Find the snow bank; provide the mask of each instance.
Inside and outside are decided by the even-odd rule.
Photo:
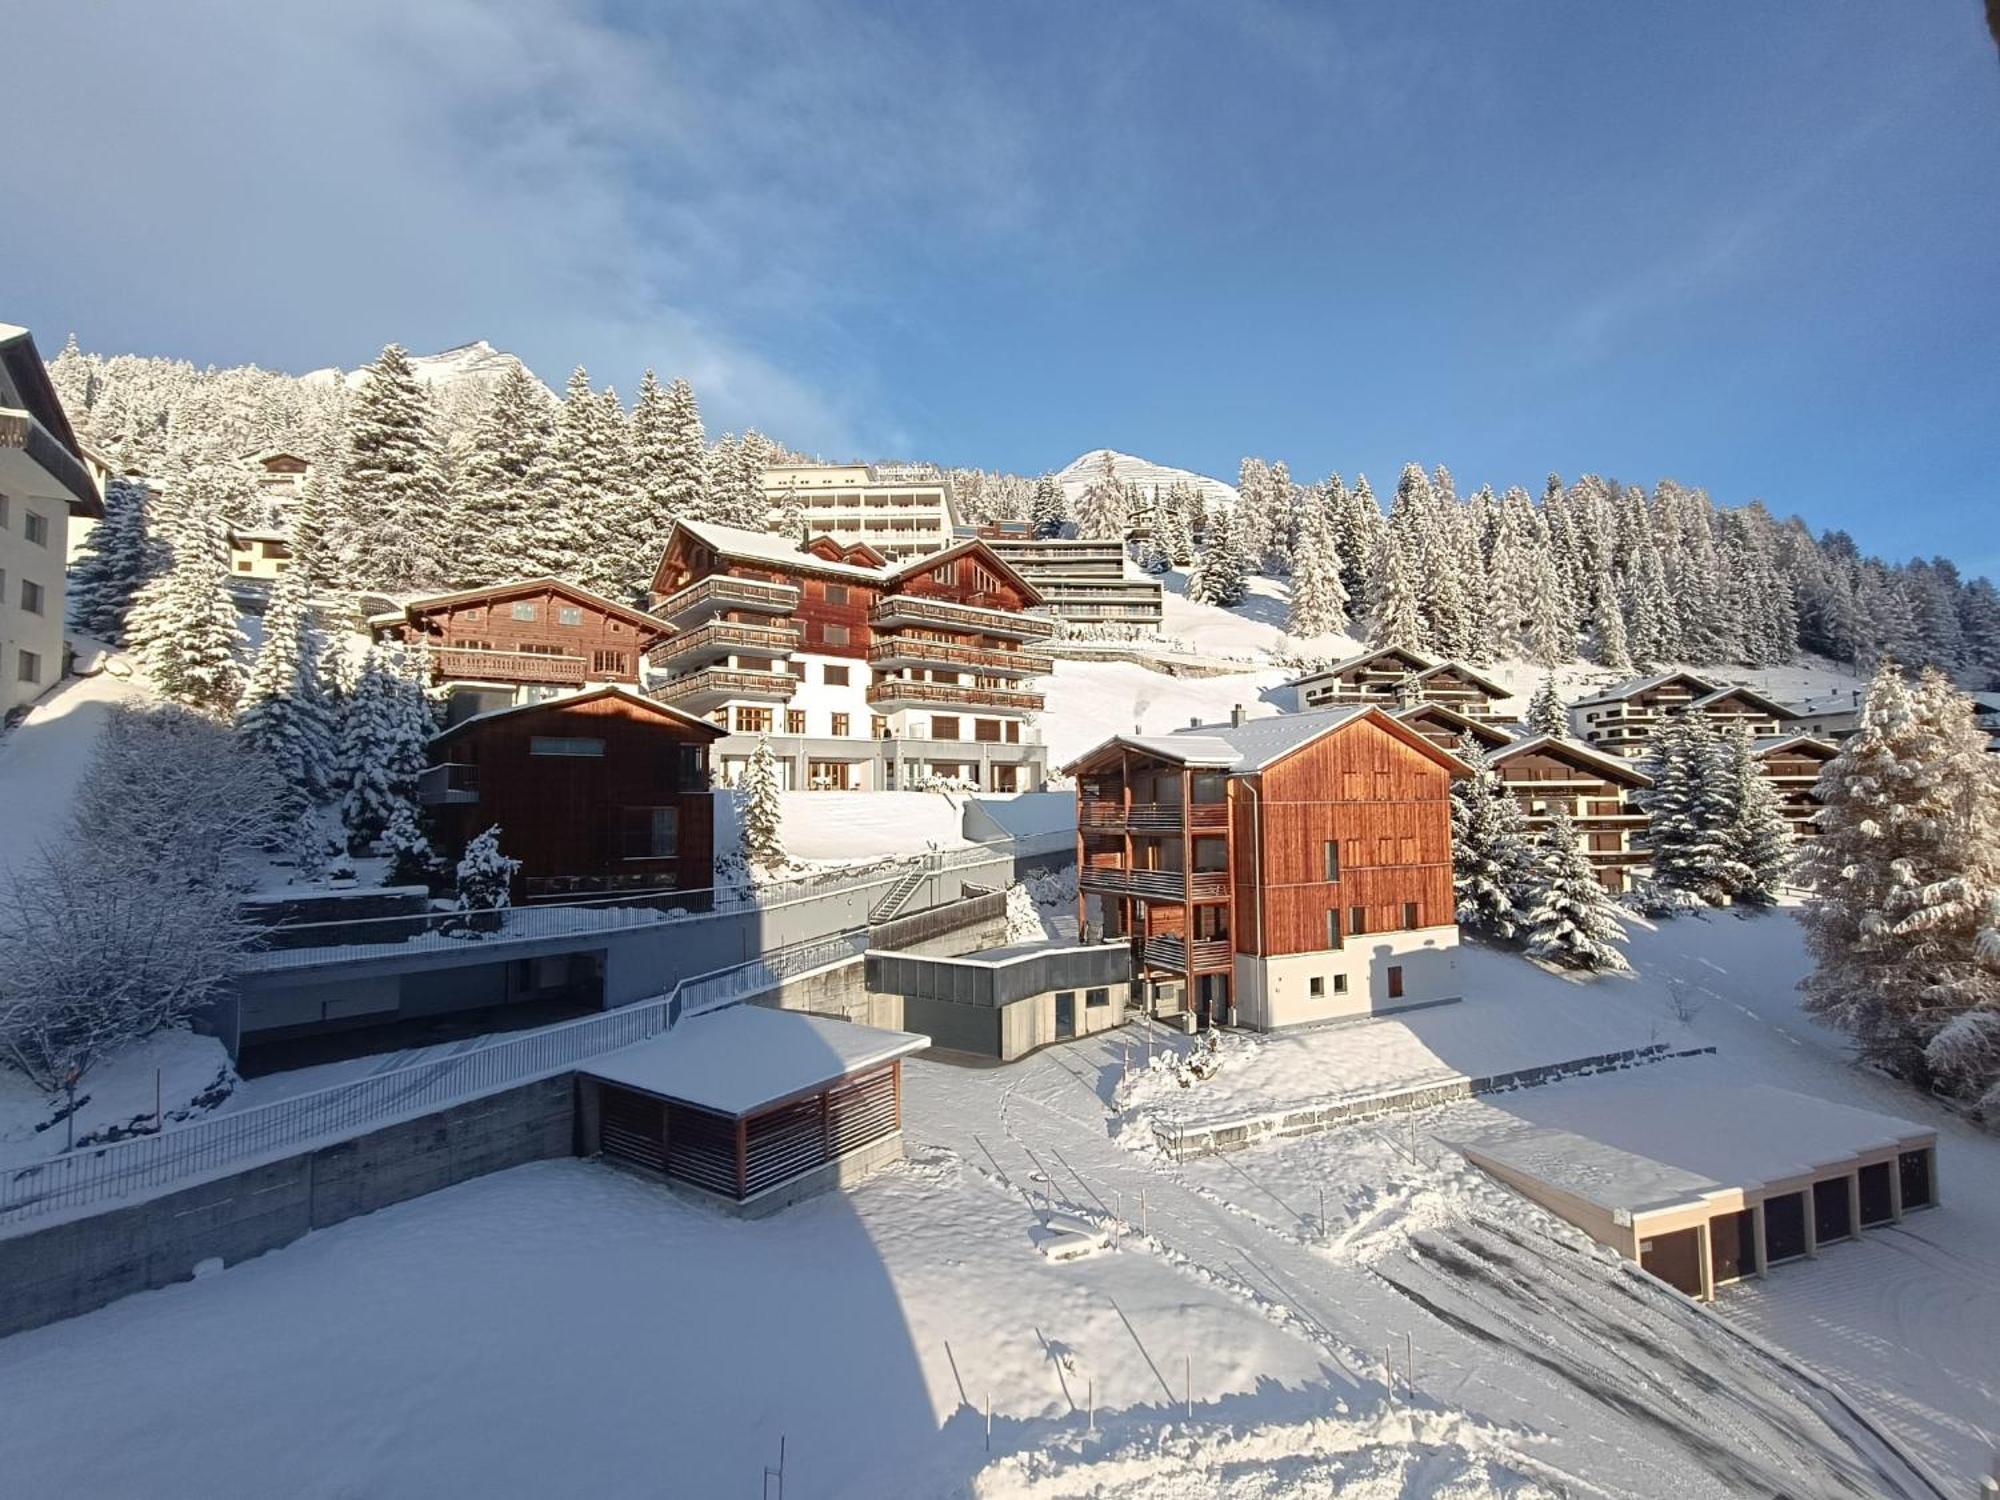
[[[221,1041],[177,1028],[156,1033],[109,1058],[84,1077],[74,1130],[79,1144],[152,1129],[157,1101],[169,1124],[222,1106],[238,1083]],[[68,1139],[68,1125],[58,1118],[64,1101],[43,1094],[17,1072],[0,1066],[0,1165],[18,1165],[62,1154]]]
[[[58,841],[63,835],[75,794],[113,705],[145,703],[151,695],[135,679],[108,671],[66,682],[41,698],[16,727],[0,736],[0,804],[7,812],[0,820],[0,873],[28,864],[43,844]]]
[[[1137,723],[1148,733],[1164,733],[1187,726],[1191,719],[1209,722],[1227,720],[1233,706],[1242,704],[1250,717],[1261,717],[1294,707],[1296,695],[1284,686],[1292,674],[1276,667],[1217,677],[1175,677],[1131,663],[1061,662],[1052,678],[1045,679],[1047,706],[1039,721],[1052,772],[1113,734],[1130,733]]]
[[[839,863],[965,847],[960,799],[933,792],[886,792],[791,791],[780,793],[783,807],[782,837],[787,854],[795,861]],[[717,850],[733,847],[735,820],[731,798],[718,796]]]

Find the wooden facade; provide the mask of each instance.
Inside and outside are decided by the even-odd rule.
[[[502,852],[520,861],[513,894],[517,902],[647,890],[702,890],[713,885],[713,801],[708,768],[709,746],[721,733],[712,726],[620,688],[603,688],[474,717],[446,730],[431,741],[432,765],[420,784],[420,798],[432,811],[443,855],[456,860],[469,840],[497,824]]]
[[[1754,737],[1774,737],[1787,732],[1798,716],[1791,708],[1741,685],[1722,685],[1687,672],[1672,672],[1615,687],[1574,704],[1569,713],[1575,734],[1595,748],[1634,758],[1644,752],[1657,729],[1668,720],[1691,713],[1701,714],[1723,733],[1743,728]]]
[[[1754,749],[1761,771],[1772,786],[1782,812],[1796,838],[1816,837],[1819,830],[1813,820],[1822,804],[1817,788],[1821,772],[1840,751],[1832,742],[1814,737],[1798,735],[1760,741]]]
[[[1234,1002],[1240,959],[1256,962],[1336,950],[1358,936],[1454,927],[1449,784],[1467,768],[1416,730],[1373,709],[1335,717],[1265,763],[1229,753],[1225,730],[1192,730],[1183,735],[1111,740],[1072,765],[1079,791],[1079,908],[1084,931],[1130,938],[1146,979],[1178,981],[1187,1010],[1203,1025],[1222,1019]]]
[[[1500,718],[1499,703],[1510,696],[1508,689],[1461,661],[1441,661],[1411,649],[1391,646],[1365,653],[1298,681],[1302,705],[1308,709],[1363,704],[1399,709],[1422,703],[1439,704],[1482,721]]]
[[[1514,737],[1487,719],[1473,716],[1443,703],[1421,703],[1414,706],[1395,710],[1395,717],[1446,751],[1456,754],[1464,736],[1470,735],[1483,752],[1491,752],[1509,743]]]
[[[1633,841],[1647,827],[1647,816],[1634,799],[1634,794],[1652,785],[1650,777],[1619,759],[1573,741],[1540,735],[1504,748],[1487,758],[1521,809],[1531,832],[1546,827],[1558,811],[1570,816],[1599,881],[1611,893],[1628,891],[1636,874],[1649,864],[1649,853]]]

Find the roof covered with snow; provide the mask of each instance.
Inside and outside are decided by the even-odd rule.
[[[1699,690],[1698,696],[1711,695],[1723,689],[1717,684],[1687,671],[1675,670],[1631,680],[1608,687],[1589,697],[1577,700],[1572,707],[1619,702],[1675,681],[1684,681]]]
[[[1568,737],[1541,734],[1518,739],[1493,751],[1488,757],[1489,763],[1497,767],[1520,755],[1540,752],[1582,763],[1633,786],[1652,787],[1653,779],[1631,762]]]
[[[818,1092],[845,1077],[870,1070],[929,1047],[929,1038],[911,1033],[867,1026],[831,1018],[752,1005],[738,1005],[688,1019],[666,1034],[594,1060],[580,1070],[591,1076],[730,1117],[741,1117]]]
[[[569,597],[654,633],[669,634],[671,629],[664,621],[572,582],[552,575],[538,575],[409,599],[400,608],[369,614],[366,622],[371,626],[385,626],[407,621],[426,611],[487,599],[503,599],[527,592],[551,592]],[[262,535],[239,530],[237,535]]]
[[[680,518],[674,525],[724,557],[880,582],[890,576],[886,569],[828,560],[802,550],[789,538],[768,532]]]
[[[1412,666],[1414,672],[1428,673],[1448,664],[1412,648],[1394,645],[1384,645],[1362,652],[1310,673],[1298,680],[1301,685],[1326,678],[1338,676],[1386,657],[1395,658]]]
[[[1124,745],[1140,752],[1187,765],[1225,768],[1239,774],[1255,774],[1318,739],[1363,718],[1372,717],[1395,736],[1457,772],[1469,774],[1470,768],[1377,705],[1352,704],[1328,709],[1279,714],[1232,723],[1195,726],[1166,735],[1118,735],[1078,757],[1077,765],[1114,745]]]
[[[1731,1189],[1753,1190],[1846,1163],[1862,1153],[1934,1142],[1935,1131],[1905,1120],[1764,1085],[1695,1081],[1643,1085],[1621,1078],[1581,1082],[1510,1097],[1506,1105],[1483,1112],[1487,1125],[1450,1142],[1477,1163],[1483,1158],[1609,1210],[1633,1213],[1664,1210]]]
[[[481,726],[499,719],[533,713],[561,711],[585,702],[614,697],[666,719],[705,731],[711,740],[722,737],[727,731],[708,720],[662,702],[619,684],[609,684],[544,699],[526,701],[472,715],[432,736],[430,743],[434,745],[458,736],[474,726]]]

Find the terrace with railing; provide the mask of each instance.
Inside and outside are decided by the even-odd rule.
[[[649,692],[657,701],[693,710],[701,710],[734,699],[749,699],[778,702],[789,701],[797,691],[798,679],[787,673],[757,672],[720,668],[706,668],[652,687]]]
[[[1089,867],[1079,871],[1079,883],[1084,889],[1145,899],[1178,902],[1188,899],[1220,899],[1229,895],[1229,875],[1227,871],[1197,871],[1190,877],[1182,870],[1130,870],[1120,867]]]
[[[764,657],[786,657],[798,650],[802,642],[802,632],[789,625],[718,621],[711,621],[656,643],[648,652],[648,660],[657,665],[684,664],[718,659],[732,655],[750,655]]]
[[[504,682],[546,683],[583,683],[586,678],[587,661],[583,657],[546,653],[445,646],[434,652],[435,669],[440,678],[489,680]]]
[[[684,626],[692,621],[728,610],[746,610],[779,614],[792,614],[799,604],[800,591],[797,585],[717,574],[699,580],[664,598],[652,607],[651,612],[659,618]]]
[[[419,773],[417,785],[418,802],[425,805],[476,803],[479,799],[478,765],[469,763],[451,762],[431,766]]]
[[[1140,956],[1145,966],[1184,974],[1190,970],[1188,944],[1182,935],[1158,935],[1145,938]],[[1199,939],[1193,943],[1193,972],[1215,972],[1233,968],[1234,952],[1231,940],[1225,939]]]
[[[1019,639],[1045,639],[1054,633],[1056,623],[1047,617],[987,608],[916,595],[893,595],[878,602],[871,614],[872,623],[881,628],[892,628],[898,624],[934,625],[946,628]]]
[[[1039,711],[1044,705],[1044,696],[1038,693],[940,683],[918,682],[889,678],[872,683],[866,691],[866,700],[870,705],[885,708],[916,706],[981,709],[1016,712]]]
[[[1021,650],[969,646],[898,633],[876,641],[869,651],[870,665],[882,670],[902,666],[946,666],[999,675],[1020,676],[1042,676],[1054,672],[1053,657]]]
[[[1185,809],[1178,803],[1135,803],[1128,808],[1122,803],[1108,799],[1086,797],[1080,800],[1078,812],[1079,825],[1087,831],[1177,832],[1185,828],[1201,831],[1226,829],[1228,821],[1228,806],[1224,803],[1195,803]]]

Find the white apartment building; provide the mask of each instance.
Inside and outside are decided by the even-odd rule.
[[[71,516],[97,518],[103,515],[102,495],[59,402],[34,341],[26,329],[0,323],[0,719],[34,700],[60,679],[65,669],[65,572]]]
[[[852,465],[790,465],[767,468],[763,478],[764,494],[771,504],[770,523],[775,529],[794,496],[804,509],[808,537],[829,536],[845,546],[862,543],[890,563],[945,549],[954,540],[954,525],[948,485],[941,471],[930,465]]]

